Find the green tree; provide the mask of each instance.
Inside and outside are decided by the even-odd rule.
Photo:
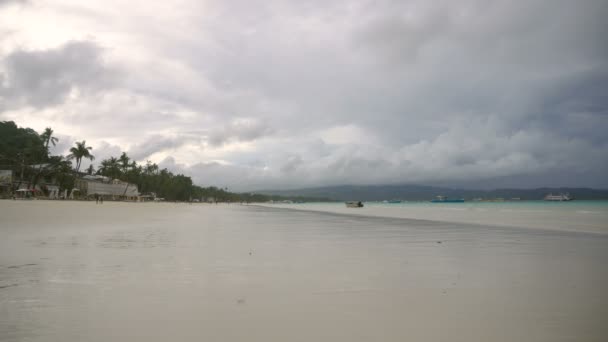
[[[46,127],[44,131],[40,136],[40,137],[44,143],[45,151],[46,149],[47,157],[50,153],[49,148],[50,145],[55,146],[58,141],[58,138],[54,137],[53,136],[54,131],[50,127]]]
[[[130,159],[125,152],[122,152],[121,156],[117,159],[120,163],[121,170],[124,175],[126,175],[127,172],[130,166],[129,162],[130,160]]]
[[[38,171],[31,168],[32,164],[39,163],[46,155],[43,142],[40,136],[32,128],[20,128],[12,121],[2,121],[0,124],[0,168],[5,169],[12,170],[15,175],[19,175],[19,182],[17,186],[18,188],[23,180],[34,178]]]
[[[86,141],[84,140],[81,142],[75,142],[76,146],[71,148],[68,157],[70,159],[76,159],[76,172],[78,172],[81,165],[82,158],[90,159],[92,162],[95,158],[90,152],[91,149],[92,151],[92,147],[86,145]]]
[[[32,182],[34,188],[35,187],[46,166],[48,169],[48,165],[43,164],[49,160],[50,153],[49,146],[52,144],[54,147],[58,141],[59,138],[53,137],[53,129],[48,126],[40,136],[40,138],[44,144],[44,149],[45,153],[44,154],[39,162],[40,164]]]
[[[156,173],[160,170],[159,169],[158,165],[148,160],[146,163],[146,165],[144,171],[146,175],[151,175]]]
[[[70,160],[62,156],[53,156],[49,158],[49,168],[48,166],[49,175],[55,178],[59,187],[60,191],[66,190],[71,191],[74,187],[75,178],[72,171],[72,164]]]
[[[120,178],[121,171],[120,169],[120,165],[118,159],[114,157],[110,157],[109,159],[102,160],[99,167],[98,172],[100,174],[109,177],[113,179]]]

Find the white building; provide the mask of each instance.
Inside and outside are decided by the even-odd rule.
[[[106,199],[118,200],[120,199],[138,201],[139,192],[137,186],[137,185],[121,181],[117,179],[111,180],[107,177],[101,176],[94,176],[88,175],[76,180],[75,187],[79,190],[81,195],[87,197],[94,197],[98,195]]]

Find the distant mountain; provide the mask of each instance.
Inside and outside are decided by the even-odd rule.
[[[396,199],[403,200],[430,200],[439,195],[446,196],[450,198],[463,198],[470,200],[476,198],[491,199],[502,198],[506,199],[519,198],[523,200],[539,200],[549,193],[569,193],[577,199],[595,200],[604,199],[608,200],[608,190],[604,189],[578,188],[552,188],[518,189],[475,190],[467,189],[455,189],[444,187],[439,187],[415,185],[342,185],[323,187],[288,190],[265,190],[256,192],[261,194],[285,196],[296,196],[320,198],[327,198],[338,201],[356,200],[367,201],[376,201]]]

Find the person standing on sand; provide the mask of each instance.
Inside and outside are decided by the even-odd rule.
[[[96,204],[99,204],[99,195],[97,194],[95,194],[96,202]]]

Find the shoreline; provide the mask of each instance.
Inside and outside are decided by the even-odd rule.
[[[346,208],[342,203],[305,203],[295,204],[220,202],[216,203],[198,202],[165,202],[106,201],[102,204],[97,204],[93,201],[87,200],[49,200],[45,199],[25,200],[16,200],[9,199],[0,202],[6,204],[10,203],[19,206],[27,203],[52,207],[58,205],[76,206],[86,203],[101,207],[117,207],[123,203],[139,204],[139,206],[170,204],[177,205],[199,205],[207,207],[222,206],[249,206],[263,208],[300,211],[313,213],[330,214],[352,217],[379,218],[408,220],[432,223],[470,225],[482,227],[512,228],[541,231],[580,233],[602,235],[608,235],[608,210],[584,210],[580,207],[566,209],[562,208],[526,209],[515,209],[499,206],[491,208],[482,208],[471,206],[430,206],[412,205],[392,206],[370,205],[360,208]]]
[[[579,340],[600,340],[607,330],[601,319],[607,315],[606,305],[601,305],[607,283],[608,235],[549,231],[375,217],[357,218],[352,211],[365,215],[365,211],[343,208],[348,215],[324,212],[313,213],[266,205],[188,205],[184,203],[128,205],[119,202],[89,203],[66,201],[0,201],[0,235],[0,301],[6,304],[2,321],[15,329],[0,333],[0,339],[17,339],[69,341],[92,335],[99,341],[132,339],[163,342],[178,335],[182,339],[252,341],[289,340],[295,330],[312,332],[304,339],[346,341],[370,340],[399,341],[406,339],[472,341],[557,340],[565,334]],[[316,204],[317,209],[333,205]]]
[[[468,207],[453,208],[449,207],[389,207],[369,206],[361,208],[348,208],[335,205],[330,206],[299,204],[274,204],[256,203],[251,204],[259,207],[319,213],[326,213],[356,217],[402,219],[429,222],[463,224],[469,224],[477,226],[504,228],[514,228],[541,231],[582,233],[602,235],[608,235],[608,211],[602,212],[571,211],[553,210],[547,216],[547,212],[530,210],[526,211],[516,211],[498,208],[494,210],[480,209]]]

